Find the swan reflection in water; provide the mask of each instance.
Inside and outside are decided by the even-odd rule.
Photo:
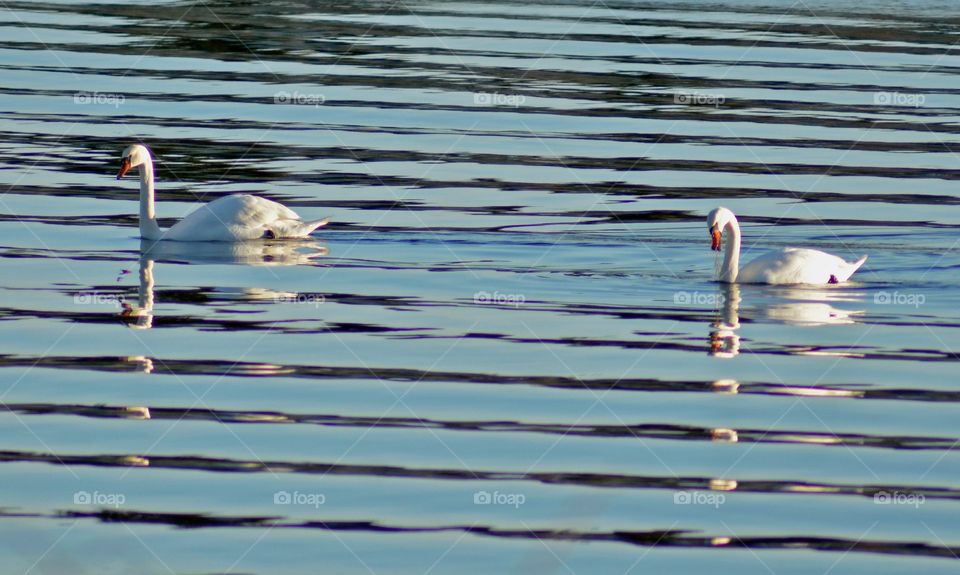
[[[739,318],[740,290],[738,285],[734,283],[726,283],[721,286],[719,297],[721,304],[720,316],[710,324],[713,328],[709,334],[710,348],[710,355],[723,358],[731,358],[739,354],[740,344],[740,338],[736,331],[740,326]]]
[[[800,326],[847,325],[856,323],[855,316],[863,314],[863,310],[845,310],[834,307],[828,302],[857,302],[862,301],[864,293],[843,290],[790,287],[774,290],[774,294],[794,301],[767,306],[763,311],[769,319]]]
[[[764,306],[758,306],[754,309],[765,318],[774,322],[806,327],[833,325],[846,325],[856,323],[855,316],[862,314],[864,310],[845,310],[834,307],[830,302],[860,302],[863,297],[863,293],[832,289],[819,289],[807,287],[783,287],[768,290],[770,294],[789,300]],[[732,358],[739,354],[741,343],[740,337],[737,332],[740,326],[739,310],[742,299],[740,285],[734,284],[723,284],[720,288],[718,296],[721,306],[717,319],[711,323],[711,330],[709,334],[709,353],[715,357]]]
[[[316,241],[293,241],[289,240],[234,242],[175,242],[142,240],[140,249],[138,301],[136,305],[124,302],[120,317],[132,329],[149,329],[153,327],[154,289],[154,265],[156,260],[192,264],[235,264],[255,266],[279,266],[310,265],[315,259],[329,254],[327,248]],[[296,294],[260,288],[242,288],[245,299],[274,299],[281,296],[290,297]]]

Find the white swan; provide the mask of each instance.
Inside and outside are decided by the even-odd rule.
[[[153,164],[149,150],[144,146],[135,143],[124,150],[120,170],[116,179],[122,178],[129,170],[139,167],[140,175],[140,204],[139,225],[141,238],[151,240],[199,241],[239,241],[266,238],[304,238],[316,229],[328,223],[328,219],[304,221],[293,211],[279,203],[249,194],[236,194],[223,197],[200,207],[167,230],[161,230],[157,224],[154,203],[154,183]]]
[[[720,270],[719,281],[731,283],[794,284],[832,284],[844,282],[866,261],[867,255],[852,264],[839,257],[816,250],[789,247],[771,251],[762,255],[745,265],[742,269],[738,269],[741,243],[741,232],[735,215],[728,208],[718,207],[709,213],[707,219],[708,227],[712,242],[711,248],[715,251],[720,251],[723,231],[729,230],[724,259]]]

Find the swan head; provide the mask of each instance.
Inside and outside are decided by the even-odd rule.
[[[715,251],[721,251],[722,232],[727,225],[736,220],[736,218],[732,211],[724,207],[718,207],[709,212],[707,219],[708,231],[711,236],[711,249]]]
[[[150,161],[150,152],[145,146],[138,144],[134,144],[129,146],[123,151],[121,167],[116,179],[121,178],[131,169]]]

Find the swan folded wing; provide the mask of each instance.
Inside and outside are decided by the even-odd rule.
[[[296,212],[276,202],[248,194],[237,194],[221,198],[202,206],[184,218],[163,235],[168,239],[181,239],[213,241],[227,241],[259,239],[267,235],[274,237],[297,237],[288,234],[303,229],[304,223]]]
[[[825,284],[846,281],[864,260],[851,264],[838,257],[821,251],[801,248],[785,248],[768,252],[745,265],[739,272],[738,281],[747,283],[788,284]]]

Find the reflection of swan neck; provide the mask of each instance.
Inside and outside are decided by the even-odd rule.
[[[142,310],[148,312],[152,312],[154,304],[154,287],[153,268],[154,262],[151,258],[141,262],[140,269],[140,286],[139,303]]]
[[[148,239],[159,239],[162,234],[156,220],[154,201],[154,174],[152,161],[148,154],[146,160],[139,166],[140,180],[140,204],[139,225],[141,237]]]
[[[710,334],[710,349],[709,354],[714,357],[729,359],[739,355],[740,345],[740,338],[734,331],[726,331],[724,332],[714,332]]]
[[[728,394],[739,394],[740,384],[738,381],[730,379],[720,379],[722,380],[717,380],[712,383],[712,388],[714,392]]]
[[[741,244],[741,231],[736,217],[731,214],[731,218],[727,223],[725,227],[729,232],[726,244],[724,258],[719,279],[723,282],[728,282],[732,283],[736,281],[738,273]]]
[[[154,364],[151,358],[143,356],[131,356],[126,358],[126,360],[137,365],[140,371],[146,374],[152,373],[154,369]],[[149,408],[143,408],[147,410],[145,419],[149,419]]]
[[[739,326],[739,305],[741,300],[740,293],[740,287],[736,284],[728,284],[723,290],[722,294],[723,298],[722,307],[723,307],[722,318],[723,323],[731,329],[737,329]]]
[[[138,305],[136,309],[129,309],[129,315],[136,319],[135,323],[127,324],[134,329],[149,329],[153,327],[154,287],[153,269],[154,261],[145,255],[141,255],[139,268],[139,282]]]
[[[735,331],[740,327],[738,310],[741,299],[739,286],[733,282],[723,286],[719,295],[722,308],[720,315],[712,324],[713,330],[709,333],[710,347],[710,354],[716,357],[727,358],[734,357],[739,354],[740,344],[740,338]]]
[[[716,428],[711,430],[711,437],[712,441],[718,442],[735,443],[739,442],[739,437],[738,433],[735,429],[725,428]]]

